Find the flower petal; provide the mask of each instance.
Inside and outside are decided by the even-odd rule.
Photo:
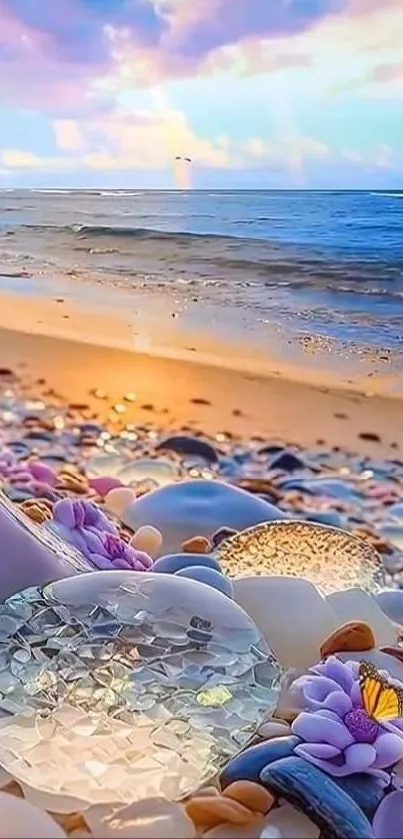
[[[340,690],[329,693],[324,703],[324,708],[334,712],[340,717],[344,717],[352,708],[352,701],[348,695]]]
[[[352,686],[355,680],[355,676],[350,662],[343,662],[334,656],[330,656],[326,662],[327,667],[326,670],[326,675],[331,679],[337,683],[342,690],[349,694]]]
[[[327,718],[318,713],[302,713],[293,721],[292,728],[293,733],[299,736],[304,740],[311,743],[326,743],[340,749],[344,749],[354,742],[350,733],[346,727],[339,721]]]
[[[382,801],[375,814],[373,822],[373,828],[376,839],[398,839],[402,836],[403,824],[403,792],[399,791],[395,791],[386,796]]]
[[[346,748],[344,754],[346,764],[352,773],[359,772],[364,772],[374,764],[377,754],[376,749],[371,745],[367,743],[354,743]]]
[[[403,758],[403,739],[396,734],[389,733],[379,735],[374,744],[376,751],[376,759],[374,762],[374,767],[382,769],[390,767]]]
[[[304,750],[305,754],[308,754],[312,757],[319,758],[323,760],[328,760],[336,757],[341,754],[340,750],[335,747],[330,745],[326,743],[305,743],[300,745]]]

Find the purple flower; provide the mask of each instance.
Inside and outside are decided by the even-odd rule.
[[[146,571],[151,569],[153,562],[149,555],[141,551],[136,550],[119,537],[113,534],[103,534],[100,547],[93,553],[89,553],[88,557],[95,566],[101,569]]]
[[[386,770],[403,758],[403,732],[399,727],[403,720],[379,723],[368,714],[364,706],[359,680],[359,663],[354,661],[343,662],[335,657],[329,657],[325,662],[311,668],[308,674],[297,679],[293,686],[301,694],[302,706],[306,709],[294,720],[292,731],[304,741],[295,748],[295,753],[314,764],[332,776],[339,777],[360,772],[374,775],[386,784],[391,780]],[[381,675],[388,677],[382,670]]]
[[[116,527],[96,504],[86,501],[64,498],[55,504],[53,510],[53,519],[49,526],[71,544],[83,553],[97,568],[107,570],[135,570],[140,571],[149,570],[153,563],[151,558],[146,553],[136,550],[119,537]]]

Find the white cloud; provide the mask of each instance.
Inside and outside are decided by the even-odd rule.
[[[73,162],[71,159],[54,156],[40,156],[34,153],[15,149],[6,149],[0,151],[0,159],[7,168],[13,170],[37,170],[60,171],[72,168]]]
[[[53,128],[57,147],[62,150],[69,151],[78,151],[83,149],[86,145],[80,129],[77,123],[71,119],[66,119],[62,120],[53,120]]]

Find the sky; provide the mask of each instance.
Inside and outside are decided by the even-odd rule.
[[[185,188],[363,188],[396,189],[403,188],[403,0],[0,0],[0,187]],[[175,158],[191,157],[191,163]]]

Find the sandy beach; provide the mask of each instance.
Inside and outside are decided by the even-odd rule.
[[[87,414],[111,421],[116,427],[127,422],[150,421],[161,427],[178,428],[187,425],[213,434],[225,431],[245,437],[260,435],[270,439],[306,446],[320,445],[335,446],[382,458],[397,458],[403,445],[403,416],[401,399],[381,395],[385,381],[373,376],[369,392],[367,377],[356,377],[349,383],[331,371],[325,372],[321,360],[304,368],[285,359],[269,360],[245,347],[212,346],[204,335],[192,336],[174,324],[168,329],[166,319],[141,332],[141,323],[133,332],[133,318],[90,308],[64,298],[35,298],[7,292],[3,293],[0,317],[0,346],[3,381],[7,371],[18,376],[26,387],[42,393],[59,395],[68,402],[85,406]]]

